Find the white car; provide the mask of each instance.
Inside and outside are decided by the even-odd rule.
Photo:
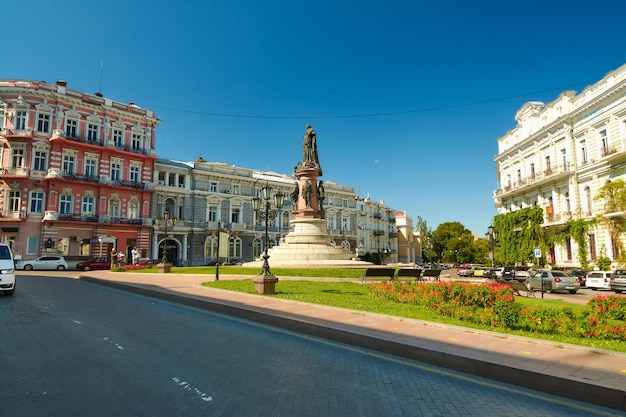
[[[16,268],[23,270],[65,270],[69,267],[67,263],[63,256],[51,255],[46,255],[30,260],[22,260],[16,263]]]
[[[602,289],[611,290],[611,278],[614,272],[610,271],[592,271],[587,274],[586,287],[595,290]]]
[[[6,295],[13,295],[15,291],[15,283],[14,262],[12,254],[10,248],[7,244],[0,243],[0,291]]]

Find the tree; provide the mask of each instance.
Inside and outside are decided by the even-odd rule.
[[[472,248],[474,237],[470,231],[463,226],[460,222],[446,222],[439,225],[432,235],[431,240],[433,244],[433,249],[436,254],[436,259],[454,263],[473,262],[477,256]]]
[[[617,179],[612,181],[608,181],[604,186],[600,188],[594,198],[594,201],[604,201],[604,208],[603,212],[599,217],[599,221],[604,224],[611,240],[613,247],[613,258],[618,260],[620,264],[626,263],[626,257],[623,251],[623,246],[620,237],[623,227],[623,216],[607,216],[611,213],[615,213],[624,212],[626,208],[626,183],[621,179]]]

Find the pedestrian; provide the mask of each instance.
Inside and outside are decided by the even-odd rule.
[[[118,253],[115,247],[111,250],[110,259],[112,267],[113,266],[117,266],[118,264]]]
[[[125,264],[125,254],[123,251],[119,251],[117,255],[118,265],[120,266],[124,266]]]
[[[134,265],[138,265],[139,261],[140,254],[138,248],[135,246],[132,250],[132,262]]]

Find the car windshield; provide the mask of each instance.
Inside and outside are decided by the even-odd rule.
[[[553,276],[558,277],[571,277],[571,275],[567,273],[558,271],[553,271],[552,274]]]
[[[11,260],[11,256],[9,248],[6,246],[0,246],[0,259],[3,260]]]

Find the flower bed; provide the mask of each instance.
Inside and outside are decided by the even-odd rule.
[[[509,285],[495,283],[489,283],[478,285],[462,282],[420,283],[408,282],[381,282],[368,285],[370,295],[379,299],[422,306],[443,315],[465,321],[505,328],[517,329],[546,334],[566,332],[579,337],[626,340],[626,298],[615,296],[598,296],[589,301],[583,308],[565,306],[561,308],[548,308],[541,306],[524,306],[517,302]]]

